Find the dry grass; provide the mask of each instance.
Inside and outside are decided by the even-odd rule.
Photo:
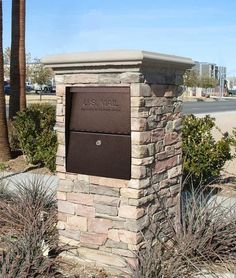
[[[213,191],[206,191],[201,190],[197,191],[193,191],[182,200],[182,208],[181,225],[177,227],[176,221],[168,211],[159,196],[161,208],[160,220],[165,218],[165,221],[160,222],[156,225],[153,232],[154,240],[145,242],[144,248],[138,253],[139,261],[139,266],[133,270],[134,277],[139,278],[160,278],[195,277],[219,277],[223,277],[222,273],[217,275],[217,269],[219,269],[219,265],[224,268],[224,272],[229,272],[228,265],[235,261],[236,257],[236,206],[226,207],[221,203],[217,203],[215,198],[212,198]]]
[[[0,276],[5,278],[20,277],[59,277],[63,276],[57,271],[58,267],[54,258],[65,248],[58,247],[58,239],[56,227],[57,219],[56,215],[57,211],[55,193],[50,190],[50,185],[45,185],[41,179],[36,179],[16,184],[12,190],[7,189],[7,186],[2,186],[0,197],[0,220],[2,251],[0,262]]]

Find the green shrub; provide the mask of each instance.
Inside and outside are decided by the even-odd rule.
[[[182,131],[183,143],[184,178],[191,177],[192,185],[206,184],[211,182],[219,176],[222,169],[226,161],[232,158],[230,151],[231,138],[223,136],[220,140],[216,141],[215,140],[212,135],[212,130],[215,125],[214,118],[212,118],[208,115],[203,118],[198,118],[193,115],[188,115],[183,118],[183,127]]]
[[[23,153],[26,157],[28,163],[37,164],[48,167],[51,171],[55,171],[55,161],[57,146],[57,138],[55,130],[54,132],[55,118],[55,108],[53,105],[44,103],[46,104],[34,104],[30,105],[27,109],[22,112],[18,112],[13,122],[13,125],[16,130],[16,135],[18,139],[20,147]]]

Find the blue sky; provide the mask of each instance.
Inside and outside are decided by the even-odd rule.
[[[33,57],[41,58],[51,54],[112,49],[140,49],[144,50],[189,57],[195,60],[215,63],[227,67],[228,75],[236,75],[236,0],[230,0],[131,0],[26,0],[27,4],[26,33],[26,47]],[[3,0],[4,28],[4,46],[10,46],[11,0]]]

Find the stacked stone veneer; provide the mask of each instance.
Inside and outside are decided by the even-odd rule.
[[[154,219],[160,208],[157,194],[165,197],[165,206],[175,211],[179,192],[182,167],[181,146],[181,103],[177,100],[179,86],[182,82],[182,76],[186,66],[179,68],[177,64],[161,66],[152,66],[147,69],[127,69],[124,65],[122,69],[113,65],[110,73],[107,69],[96,66],[91,70],[80,68],[76,71],[61,69],[54,69],[56,73],[57,109],[57,131],[59,143],[56,162],[57,166],[57,174],[60,180],[57,193],[58,203],[58,227],[61,241],[78,247],[70,252],[83,260],[112,268],[125,269],[128,263],[135,263],[135,255],[134,250],[138,249],[143,240],[143,234],[148,238],[151,225],[150,218]],[[72,86],[130,86],[131,102],[131,143],[132,147],[131,172],[131,180],[123,180],[77,174],[66,172],[65,163],[66,154],[65,149],[65,88]]]

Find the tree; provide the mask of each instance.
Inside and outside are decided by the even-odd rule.
[[[4,75],[5,79],[9,80],[10,78],[10,55],[11,51],[10,47],[8,47],[4,49],[3,53],[4,69]]]
[[[47,84],[50,82],[53,76],[53,73],[51,69],[47,68],[44,67],[44,66],[39,59],[35,59],[33,66],[32,64],[31,73],[31,80],[33,83],[37,83],[41,88],[42,90],[42,85]]]
[[[6,161],[10,159],[10,150],[8,138],[8,133],[6,115],[6,108],[4,91],[3,80],[4,82],[3,71],[3,57],[2,36],[2,0],[0,0],[0,132],[0,162]]]
[[[4,66],[4,75],[5,79],[10,79],[10,65],[11,49],[10,47],[6,47],[3,52]],[[31,53],[29,52],[27,53],[26,54],[26,80],[30,80],[31,70]]]
[[[9,105],[10,105],[9,110],[9,116],[11,120],[19,110],[21,111],[25,109],[26,105],[25,84],[25,76],[26,72],[25,65],[25,0],[12,0],[12,27],[11,50],[11,58],[10,71],[11,89]]]
[[[199,81],[198,87],[207,88],[213,88],[217,86],[217,80],[214,78],[213,78],[206,76],[202,76]]]
[[[188,87],[197,87],[198,85],[198,78],[196,72],[192,70],[187,70],[184,75],[184,85]]]

